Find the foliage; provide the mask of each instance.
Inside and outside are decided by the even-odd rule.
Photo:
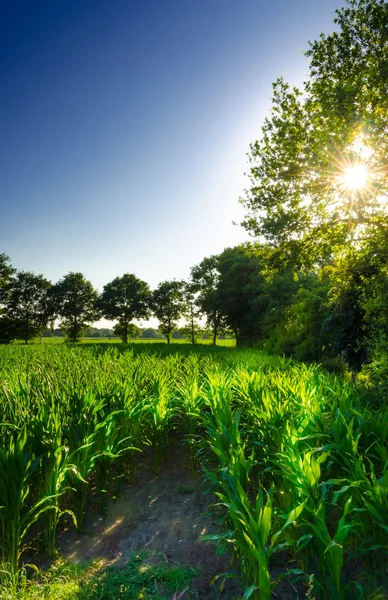
[[[204,258],[199,265],[195,266],[191,269],[191,288],[196,297],[196,302],[202,314],[206,315],[207,325],[212,328],[213,340],[213,344],[216,344],[218,334],[223,330],[225,324],[222,313],[220,313],[217,301],[217,292],[219,280],[219,257],[215,255]]]
[[[51,316],[51,309],[48,299],[48,290],[52,284],[41,275],[36,275],[32,272],[18,271],[5,287],[6,299],[3,306],[3,316],[13,322],[14,333],[14,337],[23,339],[26,343],[41,333],[47,324]]]
[[[199,321],[201,314],[196,301],[197,299],[193,284],[187,282],[183,287],[183,299],[184,303],[183,308],[183,315],[185,319],[185,324],[179,331],[190,340],[192,344],[196,343],[199,333],[201,329]]]
[[[9,257],[4,253],[0,253],[0,291],[2,295],[3,293],[4,287],[7,285],[11,277],[15,271],[11,266]],[[4,296],[0,295],[0,304],[1,304]]]
[[[312,43],[307,54],[310,60],[310,77],[301,89],[292,88],[280,78],[273,86],[272,115],[264,123],[261,139],[251,145],[250,188],[242,202],[248,212],[243,225],[256,236],[263,236],[277,251],[279,258],[297,266],[303,264],[312,265],[337,253],[348,244],[360,239],[369,239],[386,228],[388,216],[384,199],[387,192],[386,168],[382,168],[387,159],[387,75],[388,55],[387,38],[388,6],[383,0],[349,0],[349,5],[337,11],[337,31]],[[369,184],[362,190],[347,190],[340,178],[348,166],[356,163],[367,163],[370,174]]]
[[[150,291],[147,283],[137,278],[135,275],[126,273],[121,277],[117,277],[112,281],[104,286],[103,291],[98,300],[97,306],[105,318],[113,320],[117,319],[118,324],[115,328],[115,333],[121,337],[122,341],[126,343],[131,335],[135,333],[133,327],[129,330],[130,324],[133,319],[149,318],[149,307]]]
[[[277,283],[282,279],[280,275],[275,275],[270,296],[272,307],[268,310],[265,322],[267,333],[265,341],[265,348],[271,352],[293,356],[298,360],[315,361],[320,361],[326,356],[330,356],[340,351],[338,347],[334,351],[332,347],[333,337],[328,331],[327,322],[329,315],[329,286],[328,279],[324,274],[320,275],[313,273],[301,274],[297,281],[290,278],[283,278],[284,284],[288,283],[291,294],[275,293]],[[274,306],[274,299],[278,300],[283,307]]]
[[[6,302],[8,297],[9,291],[8,285],[11,278],[15,271],[11,266],[9,257],[5,254],[1,252],[0,257],[0,343],[6,343],[11,341],[14,336],[15,330],[13,320],[3,315],[4,305]]]
[[[180,281],[172,280],[174,281],[163,281],[153,292],[151,298],[150,304],[153,314],[159,319],[159,329],[165,336],[169,345],[172,331],[177,328],[178,324],[177,322],[184,310],[184,295],[183,290],[184,284]]]
[[[162,333],[155,329],[153,328],[147,327],[142,330],[141,338],[150,339],[162,339],[163,337]]]
[[[75,342],[79,341],[88,324],[96,319],[99,313],[96,307],[97,298],[97,294],[90,281],[86,280],[82,273],[78,273],[70,272],[51,288],[51,298],[54,312],[61,320],[61,328],[65,333],[71,342]]]

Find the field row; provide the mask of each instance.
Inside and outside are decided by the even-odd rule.
[[[56,532],[63,519],[69,519],[82,532],[85,512],[92,503],[103,510],[110,496],[116,495],[123,477],[129,479],[136,474],[139,451],[151,447],[155,473],[163,461],[172,435],[188,445],[193,468],[202,470],[215,501],[214,512],[221,525],[220,533],[211,539],[234,553],[246,586],[244,598],[268,600],[283,576],[302,582],[317,599],[366,598],[386,583],[388,516],[388,410],[362,396],[351,384],[315,368],[245,350],[197,348],[194,354],[187,348],[134,346],[130,351],[125,345],[88,344],[78,347],[59,346],[0,347],[0,538],[3,586],[16,597],[25,550],[32,545],[53,558],[56,554]],[[282,573],[275,578],[270,574],[275,561],[283,563]]]

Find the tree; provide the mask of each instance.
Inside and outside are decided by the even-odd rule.
[[[147,283],[139,279],[134,274],[125,274],[121,277],[117,277],[111,282],[105,285],[102,293],[98,301],[98,306],[102,314],[105,318],[118,321],[115,331],[121,338],[123,342],[127,343],[129,334],[129,328],[132,320],[137,319],[148,318],[150,309],[149,307],[150,291]]]
[[[165,335],[168,344],[170,344],[171,334],[173,330],[177,328],[178,324],[177,322],[182,314],[184,306],[183,290],[184,282],[174,280],[172,281],[163,281],[153,292],[151,298],[151,307],[152,311],[159,321],[159,330]]]
[[[68,338],[72,342],[78,342],[88,325],[99,317],[99,313],[96,306],[98,295],[90,281],[86,280],[82,273],[78,273],[70,272],[52,287],[50,296],[55,308],[55,313],[61,320],[60,326]]]
[[[11,277],[15,273],[15,269],[11,266],[9,257],[6,254],[2,253],[0,255],[0,293],[8,283]],[[0,297],[0,303],[1,301],[1,295]]]
[[[265,320],[266,338],[265,349],[277,353],[294,356],[297,360],[312,361],[320,361],[324,357],[330,355],[332,351],[332,340],[327,328],[326,322],[329,316],[329,281],[324,271],[320,273],[301,273],[296,281],[291,277],[276,275],[272,282],[271,298]]]
[[[265,297],[263,303],[262,286],[264,280],[261,272],[264,266],[260,256],[260,247],[248,244],[226,249],[220,254],[218,262],[219,278],[215,299],[219,312],[223,317],[228,330],[232,330],[236,339],[236,345],[240,345],[242,341],[252,341],[260,338],[260,324],[263,317],[263,311],[267,301]]]
[[[141,338],[148,339],[161,339],[164,337],[163,336],[160,331],[153,328],[144,328],[141,334]]]
[[[183,315],[185,318],[185,324],[181,330],[183,334],[189,338],[192,344],[196,342],[198,331],[200,330],[200,326],[198,320],[201,314],[196,301],[196,294],[192,283],[185,283],[183,287]]]
[[[133,323],[129,323],[125,329],[123,327],[120,323],[117,323],[113,329],[115,335],[119,336],[124,343],[127,343],[128,339],[138,339],[141,334],[141,329]]]
[[[330,312],[325,322],[325,329],[332,339],[333,349],[342,354],[348,363],[353,369],[358,370],[366,363],[374,360],[376,355],[388,357],[388,311],[387,307],[388,287],[388,246],[385,242],[385,231],[356,248],[352,248],[331,267]]]
[[[46,328],[51,312],[48,301],[48,293],[51,283],[41,275],[36,275],[31,272],[19,271],[16,274],[5,287],[7,291],[7,296],[3,312],[6,318],[13,321],[15,337],[22,338],[27,345],[29,340],[37,336]]]
[[[201,312],[206,315],[207,325],[212,328],[213,340],[213,345],[216,345],[218,333],[223,329],[225,324],[222,313],[220,313],[217,301],[217,292],[220,274],[219,271],[219,257],[216,255],[204,258],[199,265],[195,266],[191,269],[191,289],[197,294],[196,299],[197,304]]]
[[[4,314],[4,309],[9,293],[8,285],[15,271],[11,266],[9,257],[5,254],[1,252],[0,257],[0,343],[8,343],[16,336],[16,332],[14,320]]]
[[[339,30],[312,43],[307,53],[310,60],[310,76],[300,89],[292,88],[280,78],[274,85],[272,114],[264,123],[261,139],[251,145],[250,160],[250,187],[242,203],[248,211],[243,226],[256,236],[261,236],[278,251],[279,259],[298,266],[315,264],[341,252],[348,244],[370,239],[378,232],[386,230],[388,223],[388,209],[386,199],[388,187],[388,47],[388,4],[383,0],[349,0],[347,6],[337,11],[336,24]],[[362,167],[367,185],[359,187],[349,179],[349,174]]]

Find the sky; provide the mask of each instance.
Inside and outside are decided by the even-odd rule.
[[[249,239],[247,233],[237,224],[245,215],[238,201],[249,182],[246,176],[248,145],[260,137],[260,128],[270,108],[272,83],[281,75],[298,86],[308,74],[308,62],[303,53],[321,31],[332,32],[335,9],[344,3],[340,0],[32,0],[1,0],[0,13],[0,252],[6,252],[15,268],[41,273],[54,283],[71,271],[81,271],[99,291],[112,279],[127,272],[136,274],[153,288],[164,279],[188,279],[191,268],[206,257]]]

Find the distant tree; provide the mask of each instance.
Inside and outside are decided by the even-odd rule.
[[[163,334],[158,330],[153,328],[144,328],[141,334],[141,338],[148,339],[159,339],[163,338]]]
[[[71,272],[52,287],[50,296],[55,310],[55,314],[61,319],[60,328],[71,342],[78,342],[81,338],[88,325],[99,317],[99,313],[96,306],[98,295],[90,281],[86,280],[82,273],[77,273]]]
[[[3,312],[5,316],[12,320],[15,328],[15,337],[23,339],[26,344],[33,338],[40,334],[47,326],[48,321],[51,315],[51,308],[48,301],[48,291],[52,284],[41,275],[36,275],[32,272],[18,271],[5,287],[7,291],[7,297],[4,306]]]
[[[101,331],[97,328],[93,327],[89,327],[84,331],[83,336],[83,337],[88,338],[98,338],[102,337]]]
[[[192,283],[190,282],[183,285],[183,315],[185,319],[185,323],[183,328],[181,328],[182,333],[188,337],[193,345],[196,341],[200,328],[198,320],[201,314],[200,310],[196,301],[196,296],[195,289]]]
[[[15,269],[11,266],[9,257],[6,254],[2,253],[0,255],[0,294],[2,289],[7,285],[11,277],[15,273]],[[2,299],[0,295],[0,304]]]
[[[130,324],[133,319],[140,319],[149,317],[149,310],[150,291],[147,283],[139,279],[134,274],[125,274],[121,277],[117,277],[111,282],[105,285],[103,291],[98,300],[98,306],[102,314],[105,318],[118,321],[115,331],[125,343],[128,341]]]
[[[215,255],[203,259],[199,265],[195,266],[191,269],[191,289],[196,295],[196,302],[199,309],[206,317],[207,325],[212,328],[213,340],[213,344],[216,344],[218,333],[222,330],[225,325],[225,320],[219,309],[217,294],[219,280],[220,276],[219,267],[219,257]]]
[[[186,335],[186,330],[185,332],[184,328],[179,328],[172,332],[171,337],[173,339],[182,340],[180,339],[185,339]]]
[[[126,331],[123,330],[123,326],[119,323],[114,326],[114,331],[115,335],[120,337],[123,342],[127,342],[129,338],[130,339],[138,339],[141,334],[141,329],[133,323],[129,323],[127,326]],[[126,333],[126,341],[124,338]]]
[[[172,281],[164,281],[153,291],[151,299],[151,306],[153,314],[158,318],[160,331],[165,335],[168,345],[170,342],[172,331],[177,328],[179,319],[182,315],[184,307],[184,301],[183,290],[184,282],[174,280]]]
[[[101,334],[102,337],[104,337],[108,338],[117,337],[117,334],[115,334],[114,330],[109,328],[99,328],[99,330]]]
[[[8,285],[15,270],[11,266],[9,257],[5,254],[1,252],[0,257],[0,343],[9,343],[12,339],[16,337],[16,329],[14,320],[8,315],[7,316],[3,313],[5,304],[9,293]]]

